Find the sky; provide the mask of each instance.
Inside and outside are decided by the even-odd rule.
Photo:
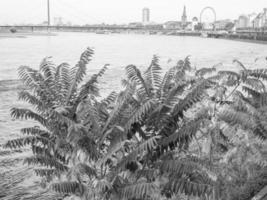
[[[267,6],[267,0],[50,0],[51,12],[51,22],[53,23],[54,17],[61,17],[65,23],[69,21],[73,24],[94,24],[98,23],[115,24],[125,24],[131,22],[136,22],[141,21],[141,15],[143,7],[148,7],[150,10],[150,15],[151,21],[160,23],[175,20],[180,20],[183,10],[183,6],[186,6],[188,18],[191,19],[195,16],[199,17],[201,11],[204,7],[209,6],[213,7],[217,14],[217,19],[237,19],[239,15],[244,14],[257,13],[262,12],[263,8]],[[47,0],[0,0],[0,24],[40,23],[47,20]],[[207,12],[206,15],[207,21],[211,15]]]

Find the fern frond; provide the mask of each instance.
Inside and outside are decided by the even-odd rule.
[[[195,75],[198,76],[202,77],[208,74],[210,74],[216,71],[216,67],[213,67],[209,68],[202,68],[196,71]]]
[[[144,80],[140,71],[136,66],[132,65],[128,65],[126,68],[126,72],[127,76],[130,81],[135,82],[140,86],[140,90],[142,90],[144,95],[148,96],[147,97],[151,96],[151,94],[149,88],[148,89],[146,82],[145,84],[145,80]]]
[[[118,95],[117,93],[113,91],[114,92],[112,92],[104,99],[100,102],[100,103],[106,107],[111,104],[114,103]]]
[[[59,183],[55,183],[51,184],[50,188],[54,191],[59,193],[68,194],[73,194],[77,195],[77,193],[80,197],[84,192],[84,186],[81,184],[77,182],[61,182]]]
[[[68,169],[68,167],[67,166],[62,164],[55,159],[54,158],[50,158],[45,156],[31,156],[33,157],[29,157],[25,158],[24,163],[27,163],[29,165],[39,165],[48,167],[57,169],[58,170],[63,171],[67,171]]]
[[[160,85],[160,90],[159,88],[161,99],[164,99],[166,95],[172,87],[173,81],[175,74],[175,69],[176,71],[175,67],[173,67],[169,69],[165,74]]]
[[[38,72],[38,71],[31,68],[27,66],[20,66],[18,70],[19,77],[25,85],[31,89],[35,89],[33,90],[40,88],[39,82],[44,80]]]
[[[96,134],[100,133],[101,120],[99,111],[96,105],[92,105],[92,103],[90,99],[86,100],[85,100],[79,104],[76,111],[77,119],[82,120],[80,121],[84,124],[86,124],[90,123],[90,129]]]
[[[40,99],[35,96],[31,94],[27,91],[22,91],[20,92],[19,92],[18,96],[19,100],[22,100],[27,102],[31,104],[36,108],[38,112],[43,111],[46,109],[47,109],[47,107],[42,100],[41,102]]]
[[[173,193],[183,193],[186,195],[191,196],[203,197],[207,195],[210,196],[213,190],[213,187],[209,185],[195,182],[193,182],[185,178],[179,178],[181,179],[174,178],[172,179],[171,179],[167,186]]]
[[[172,134],[167,137],[162,139],[160,143],[161,146],[165,148],[166,147],[170,145],[172,145],[176,146],[177,144],[177,142],[181,144],[187,144],[191,141],[193,136],[195,135],[199,128],[201,121],[202,120],[194,120],[189,122],[184,125],[178,130]]]
[[[219,71],[218,74],[218,78],[223,79],[221,78],[225,78],[227,79],[226,84],[226,85],[231,86],[237,85],[240,81],[242,77],[241,76],[241,75],[235,72],[231,71]]]
[[[77,105],[80,101],[84,99],[90,94],[97,96],[99,95],[99,89],[96,84],[98,83],[98,78],[102,76],[105,72],[107,70],[107,66],[109,65],[105,65],[99,72],[98,74],[94,74],[85,84],[81,86],[81,89],[74,105]]]
[[[113,157],[112,156],[116,155],[117,152],[123,149],[125,145],[128,141],[121,141],[123,142],[118,142],[115,144],[111,145],[108,149],[106,154],[99,162],[100,165],[105,164],[103,163],[107,163],[105,162]]]
[[[75,67],[71,69],[70,74],[71,72],[71,83],[66,100],[65,102],[69,102],[74,92],[77,88],[78,84],[82,81],[86,73],[86,66],[91,59],[92,55],[93,57],[94,52],[92,49],[88,48],[81,54],[81,56],[79,61],[75,66]]]
[[[62,104],[65,100],[64,98],[66,97],[69,90],[71,81],[70,78],[69,73],[69,69],[70,67],[68,63],[63,63],[59,65],[58,65],[55,70],[55,78],[54,83],[55,81],[55,89],[57,92],[57,96],[60,100]]]
[[[28,135],[30,135],[37,136],[35,135],[47,137],[52,137],[51,133],[45,130],[43,130],[38,127],[30,127],[26,128],[23,128],[19,131],[21,131],[21,133]]]
[[[159,136],[154,136],[152,137],[138,145],[131,153],[122,159],[122,160],[118,165],[119,168],[121,168],[125,167],[126,164],[132,161],[134,161],[136,160],[138,156],[143,156],[149,152],[150,152],[156,148],[158,144]]]
[[[265,91],[265,86],[261,80],[254,78],[246,78],[243,82],[257,91]]]
[[[233,63],[236,63],[243,68],[243,70],[247,71],[245,70],[247,70],[245,66],[244,67],[243,62],[242,64],[239,60],[235,59],[234,58]]]
[[[6,148],[10,148],[12,149],[26,147],[24,146],[40,143],[46,146],[52,146],[53,144],[53,143],[50,139],[40,136],[29,136],[27,137],[19,138],[11,140],[10,140],[3,146]]]
[[[44,126],[46,127],[48,125],[48,121],[40,115],[34,112],[29,109],[16,108],[12,108],[11,111],[11,116],[15,118],[16,119],[30,119],[34,120],[38,122]]]
[[[91,159],[96,161],[97,160],[99,156],[99,152],[97,148],[97,146],[94,140],[93,139],[86,136],[82,137],[78,140],[76,145],[78,145],[75,147],[85,152],[89,157]]]
[[[56,171],[58,170],[52,169],[34,169],[35,172],[37,176],[44,177],[50,177],[60,174]]]
[[[267,70],[265,69],[257,69],[253,70],[247,70],[247,73],[248,75],[257,79],[261,79],[265,81],[267,80]]]
[[[125,126],[125,130],[127,131],[130,130],[131,126],[135,123],[137,122],[141,122],[145,116],[149,114],[149,113],[153,111],[153,107],[155,106],[156,102],[154,99],[150,99],[143,104],[133,113],[131,115]]]
[[[40,65],[40,70],[38,70],[42,73],[43,73],[44,80],[44,84],[50,88],[48,89],[54,90],[55,87],[55,75],[56,69],[54,65],[50,59],[50,57],[47,57],[43,59]],[[54,92],[56,91],[52,91]]]
[[[164,104],[173,106],[174,105],[178,103],[179,102],[179,98],[187,85],[186,83],[180,84],[181,83],[176,83],[168,92],[165,96],[167,96],[163,99],[162,99]]]
[[[196,161],[194,162],[183,159],[178,159],[174,160],[164,160],[161,165],[160,168],[161,173],[164,173],[177,174],[182,176],[184,174],[191,173],[195,170],[199,170],[200,168]]]
[[[141,199],[149,199],[150,196],[152,196],[154,192],[158,189],[157,186],[152,182],[153,183],[141,182],[139,183],[132,184],[121,189],[121,195],[120,195],[122,199],[130,199],[134,198]]]
[[[154,55],[150,65],[149,67],[144,74],[146,82],[150,85],[151,89],[155,92],[154,93],[160,88],[161,81],[161,69],[159,63],[159,57],[155,55]]]
[[[226,109],[218,114],[219,119],[228,123],[231,125],[235,125],[238,124],[244,127],[245,128],[249,129],[250,128],[255,127],[255,122],[252,117],[248,114],[243,112],[238,112],[233,110],[227,109]]]
[[[95,169],[91,167],[86,164],[82,163],[79,163],[79,164],[75,166],[76,170],[78,170],[81,174],[85,174],[90,177],[94,177],[97,176],[97,173]]]
[[[187,94],[185,98],[180,101],[179,103],[174,106],[172,113],[173,118],[176,120],[182,115],[184,111],[191,107],[191,106],[197,102],[201,101],[204,97],[206,95],[205,91],[212,86],[212,83],[210,81],[206,80],[203,80],[198,84]]]

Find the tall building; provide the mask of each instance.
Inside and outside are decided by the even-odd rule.
[[[237,23],[237,28],[248,28],[249,26],[249,17],[246,15],[243,15],[239,16]]]
[[[182,18],[181,19],[183,27],[184,26],[187,24],[187,19],[186,10],[186,6],[184,6]]]
[[[145,24],[149,23],[150,19],[150,12],[149,8],[143,8],[142,13],[142,20],[143,24]]]

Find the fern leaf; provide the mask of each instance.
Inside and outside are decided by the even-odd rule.
[[[154,93],[156,93],[160,87],[161,81],[162,81],[161,78],[160,73],[161,75],[161,69],[159,65],[159,60],[158,56],[154,55],[150,65],[149,67],[144,74],[146,82],[149,84]]]
[[[98,83],[98,78],[102,76],[105,72],[107,70],[107,66],[109,65],[105,65],[99,72],[98,74],[94,74],[84,85],[82,85],[81,89],[75,103],[76,106],[81,100],[85,99],[89,94],[91,94],[97,96],[99,95],[99,90],[96,84]]]
[[[39,88],[40,88],[39,82],[42,80],[43,80],[43,78],[38,72],[38,71],[31,68],[27,66],[21,66],[20,68],[19,66],[18,73],[20,78],[26,86],[30,88],[35,90]]]
[[[158,136],[154,136],[143,142],[136,147],[135,148],[130,154],[123,158],[121,162],[118,165],[119,168],[121,168],[125,167],[126,164],[132,161],[134,161],[136,160],[138,156],[142,156],[153,150],[157,147],[158,141],[160,137]]]
[[[261,79],[265,81],[267,80],[267,70],[265,69],[256,69],[254,70],[247,70],[248,75],[257,79]]]
[[[68,194],[73,194],[77,195],[77,193],[80,197],[84,192],[84,186],[81,184],[77,182],[61,182],[59,183],[55,183],[51,184],[50,188],[54,191],[59,193]]]
[[[128,121],[125,126],[125,130],[127,131],[130,130],[130,129],[133,124],[137,122],[141,122],[146,115],[153,111],[154,105],[155,107],[156,101],[153,99],[151,99],[147,101],[143,104],[130,116]]]
[[[208,74],[210,74],[216,71],[216,67],[211,67],[213,68],[202,68],[196,71],[195,75],[198,76],[202,77]]]
[[[210,81],[204,80],[203,81],[199,81],[201,82],[193,88],[186,96],[186,97],[177,104],[174,107],[172,113],[173,118],[176,120],[182,115],[184,111],[191,107],[192,105],[201,100],[202,100],[205,95],[205,91],[212,86],[212,83]]]
[[[130,81],[135,82],[140,86],[140,90],[144,92],[141,92],[145,95],[147,96],[145,97],[150,97],[151,95],[149,88],[148,89],[146,82],[145,84],[145,80],[144,80],[140,71],[136,66],[132,65],[128,65],[126,68],[126,72],[127,76]]]
[[[29,109],[22,109],[16,108],[12,108],[11,111],[11,116],[15,118],[16,119],[30,119],[34,120],[38,122],[44,126],[46,127],[48,124],[47,120],[40,115],[34,112]]]
[[[205,184],[193,182],[184,178],[179,179],[175,178],[177,179],[171,179],[167,187],[168,189],[169,187],[171,191],[177,194],[178,193],[183,193],[186,195],[190,196],[205,197],[206,195],[208,196],[212,194],[213,188],[212,186]]]
[[[142,182],[141,183],[137,183],[127,186],[123,188],[122,189],[120,193],[121,193],[121,198],[124,199],[130,199],[134,198],[141,199],[149,199],[150,196],[158,189],[156,185],[154,183],[150,183]]]
[[[19,100],[22,100],[27,102],[31,104],[36,107],[38,112],[43,111],[48,108],[47,107],[46,105],[35,96],[31,94],[27,91],[21,91],[20,93],[19,91],[18,97],[19,95]]]
[[[24,163],[27,163],[29,165],[39,165],[48,167],[57,169],[58,170],[63,171],[67,171],[68,169],[68,167],[62,164],[55,159],[53,158],[49,158],[45,156],[32,156],[34,157],[29,157],[25,158]]]
[[[78,84],[82,81],[86,73],[86,66],[91,59],[92,55],[93,57],[94,52],[92,49],[88,48],[82,53],[82,54],[79,61],[74,68],[71,69],[71,83],[66,100],[65,102],[69,102],[73,94],[77,88]]]
[[[37,176],[44,177],[51,177],[59,174],[58,173],[55,169],[34,169],[35,172]]]
[[[191,140],[198,130],[201,122],[201,120],[194,120],[187,123],[184,125],[177,131],[167,137],[162,139],[160,143],[163,147],[168,147],[166,146],[172,145],[176,146],[178,142],[182,144],[188,144]]]

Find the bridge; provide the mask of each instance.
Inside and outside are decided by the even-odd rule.
[[[48,30],[55,31],[87,31],[106,30],[111,30],[109,31],[116,30],[122,30],[120,31],[127,30],[156,30],[152,28],[137,27],[121,26],[113,26],[105,25],[101,26],[97,25],[79,26],[57,26],[39,25],[17,25],[13,26],[9,25],[0,25],[0,29],[9,30],[12,28],[14,28],[17,30],[30,31],[34,32],[35,31],[44,31]]]

